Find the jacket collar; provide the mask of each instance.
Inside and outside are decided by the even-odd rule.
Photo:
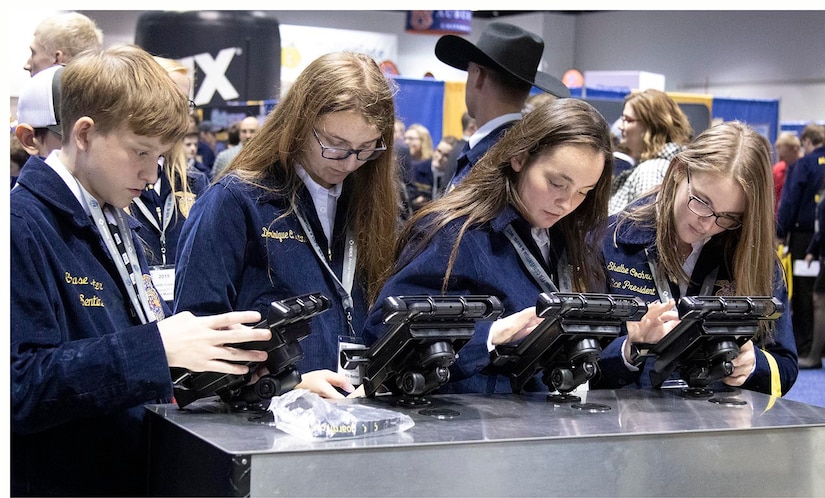
[[[90,227],[94,225],[91,218],[61,177],[41,158],[37,156],[32,156],[27,160],[18,180],[19,188],[24,188],[29,191],[45,205],[56,211],[60,212],[78,228]],[[128,214],[126,219],[130,229],[138,229],[142,226],[140,222]]]
[[[526,224],[526,220],[510,205],[509,205],[490,222],[493,231],[498,233],[503,231],[509,224],[515,222],[514,224]]]
[[[628,245],[650,247],[655,246],[656,234],[655,227],[647,226],[641,226],[628,220],[625,220],[619,223],[622,213],[610,216],[608,223],[608,233],[612,233],[614,247],[621,245]]]
[[[29,191],[43,203],[52,209],[61,213],[78,227],[92,226],[92,221],[75,196],[60,176],[40,157],[32,156],[27,161],[18,179],[16,188],[23,188]]]

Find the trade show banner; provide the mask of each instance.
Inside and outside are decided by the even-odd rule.
[[[136,26],[135,43],[154,55],[178,60],[189,69],[194,81],[194,89],[191,97],[198,108],[197,112],[201,120],[210,122],[215,130],[226,129],[231,123],[253,114],[261,119],[280,97],[281,71],[281,47],[278,21],[274,18],[256,15],[246,11],[162,11],[142,13]]]
[[[327,53],[341,51],[364,53],[370,56],[380,64],[387,62],[397,64],[398,40],[397,35],[391,34],[362,31],[287,25],[281,24],[280,31],[282,51],[281,62],[281,79],[285,87],[296,79],[298,75],[310,62]]]
[[[410,33],[431,34],[449,34],[466,35],[471,33],[472,23],[472,11],[468,10],[438,10],[434,11],[407,11],[405,30]]]
[[[772,143],[776,141],[779,125],[779,100],[738,99],[715,97],[713,101],[713,116],[714,120],[720,119],[725,121],[736,120],[744,121],[761,133]]]
[[[466,81],[448,81],[444,83],[445,87],[445,93],[443,109],[443,136],[453,136],[460,139],[463,134],[461,119],[464,113],[467,109],[465,99]]]
[[[278,22],[273,18],[253,15],[242,11],[189,11],[183,12],[164,11],[143,13],[138,20],[135,37],[135,43],[154,55],[178,60],[190,69],[194,77],[194,89],[193,100],[197,106],[222,105],[227,102],[258,100],[277,98],[281,79],[280,66],[281,47]]]

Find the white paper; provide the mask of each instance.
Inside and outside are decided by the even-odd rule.
[[[793,260],[793,276],[811,277],[815,277],[819,275],[820,269],[820,264],[818,260],[814,260],[809,263],[804,260]]]

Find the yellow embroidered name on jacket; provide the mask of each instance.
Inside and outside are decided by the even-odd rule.
[[[305,236],[300,234],[295,233],[293,230],[283,231],[274,231],[269,229],[265,227],[262,227],[261,236],[263,238],[271,238],[277,240],[278,242],[282,242],[287,239],[297,240],[302,243],[306,242]]]
[[[103,284],[99,282],[94,279],[91,279],[87,276],[74,276],[69,272],[65,272],[65,283],[72,285],[90,285],[94,290],[99,291],[103,289]]]
[[[607,266],[608,270],[613,272],[620,273],[631,276],[636,278],[645,280],[652,281],[652,276],[650,273],[634,268],[628,268],[623,264],[618,265],[614,262],[610,261]]]
[[[644,295],[655,295],[656,292],[654,287],[651,287],[643,285],[633,284],[629,280],[619,281],[611,278],[611,285],[613,289],[629,291]]]
[[[607,268],[609,271],[613,271],[618,273],[627,274],[629,273],[629,269],[623,264],[621,264],[617,265],[615,262],[611,261],[607,264]]]
[[[622,280],[618,280],[611,278],[611,287],[616,290],[629,291],[644,295],[656,295],[655,285],[652,285],[653,279],[650,273],[633,267],[629,268],[623,263],[619,264],[613,261],[607,262],[607,268],[609,271],[629,276],[642,281],[651,282],[651,285],[645,285],[645,283],[633,282],[629,279]]]
[[[79,298],[82,306],[87,307],[105,307],[104,303],[99,296],[95,296],[87,297],[83,294],[79,294]]]

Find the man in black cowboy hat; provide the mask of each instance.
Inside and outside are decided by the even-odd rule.
[[[514,122],[521,118],[522,107],[533,86],[558,97],[570,97],[570,91],[559,79],[537,70],[544,48],[544,42],[540,37],[517,26],[501,22],[492,22],[482,31],[477,46],[458,36],[446,35],[439,39],[435,48],[435,56],[444,63],[468,72],[465,94],[465,101],[469,115],[475,118],[478,128],[459,160],[451,185],[457,184],[473,166]]]

